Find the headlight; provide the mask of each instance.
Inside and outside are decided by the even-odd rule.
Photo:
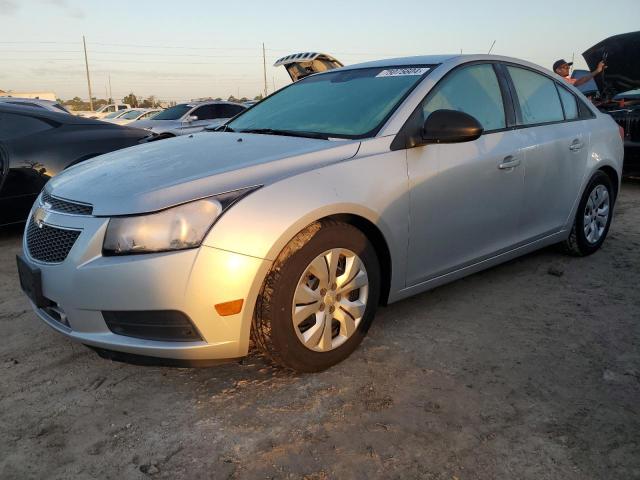
[[[109,220],[102,251],[106,255],[116,255],[180,250],[198,247],[213,224],[225,210],[242,197],[260,187],[250,187],[245,189],[235,191],[187,203],[152,214],[128,217],[115,217]]]

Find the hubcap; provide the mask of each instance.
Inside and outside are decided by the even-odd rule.
[[[595,244],[600,240],[604,233],[608,220],[610,212],[610,202],[608,190],[602,185],[597,185],[592,191],[585,207],[583,224],[585,237],[590,244]]]
[[[331,249],[317,256],[306,268],[299,280],[294,295],[292,309],[293,326],[297,336],[304,346],[314,351],[325,352],[337,348],[350,338],[359,326],[366,309],[369,282],[365,266],[355,253],[346,249]]]

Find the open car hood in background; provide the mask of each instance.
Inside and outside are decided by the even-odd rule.
[[[274,67],[281,65],[285,67],[291,78],[294,82],[307,76],[316,73],[334,69],[344,66],[340,61],[326,54],[314,52],[304,52],[286,56],[279,59],[274,63]]]
[[[591,47],[582,54],[591,71],[595,70],[599,62],[603,59],[603,54],[607,54],[606,62],[607,67],[603,74],[596,75],[595,80],[602,95],[606,98],[610,98],[619,93],[630,90],[640,88],[640,31],[612,36]]]

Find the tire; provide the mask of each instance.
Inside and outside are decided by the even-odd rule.
[[[333,221],[322,221],[308,226],[294,237],[279,255],[266,278],[257,302],[254,314],[251,337],[254,343],[273,362],[281,366],[301,372],[316,372],[324,370],[347,358],[358,346],[366,334],[374,317],[380,295],[380,267],[374,248],[361,231],[349,224]],[[335,280],[331,281],[330,265],[335,265]],[[331,317],[331,324],[325,321]]]
[[[610,179],[603,171],[597,171],[591,179],[585,190],[578,206],[570,236],[563,244],[565,252],[575,256],[585,256],[593,254],[601,247],[605,240],[611,223],[615,199],[614,190]],[[596,210],[593,209],[594,202],[600,207]],[[606,206],[606,218],[603,216]]]

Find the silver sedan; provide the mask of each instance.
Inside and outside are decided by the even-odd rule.
[[[601,247],[607,235],[620,183],[623,150],[620,130],[610,117],[597,111],[580,92],[549,71],[528,62],[494,55],[405,57],[356,65],[309,76],[275,93],[217,131],[146,144],[102,156],[66,170],[49,182],[33,207],[24,235],[24,255],[18,258],[21,283],[39,317],[56,331],[97,350],[103,356],[131,361],[201,364],[245,356],[252,341],[276,363],[301,371],[322,371],[347,357],[362,341],[379,305],[397,301],[557,242],[573,255],[589,255]]]
[[[216,127],[248,108],[244,105],[222,101],[204,101],[178,104],[163,111],[149,119],[137,120],[133,126],[146,129],[164,137],[170,137],[200,132],[208,127]]]

